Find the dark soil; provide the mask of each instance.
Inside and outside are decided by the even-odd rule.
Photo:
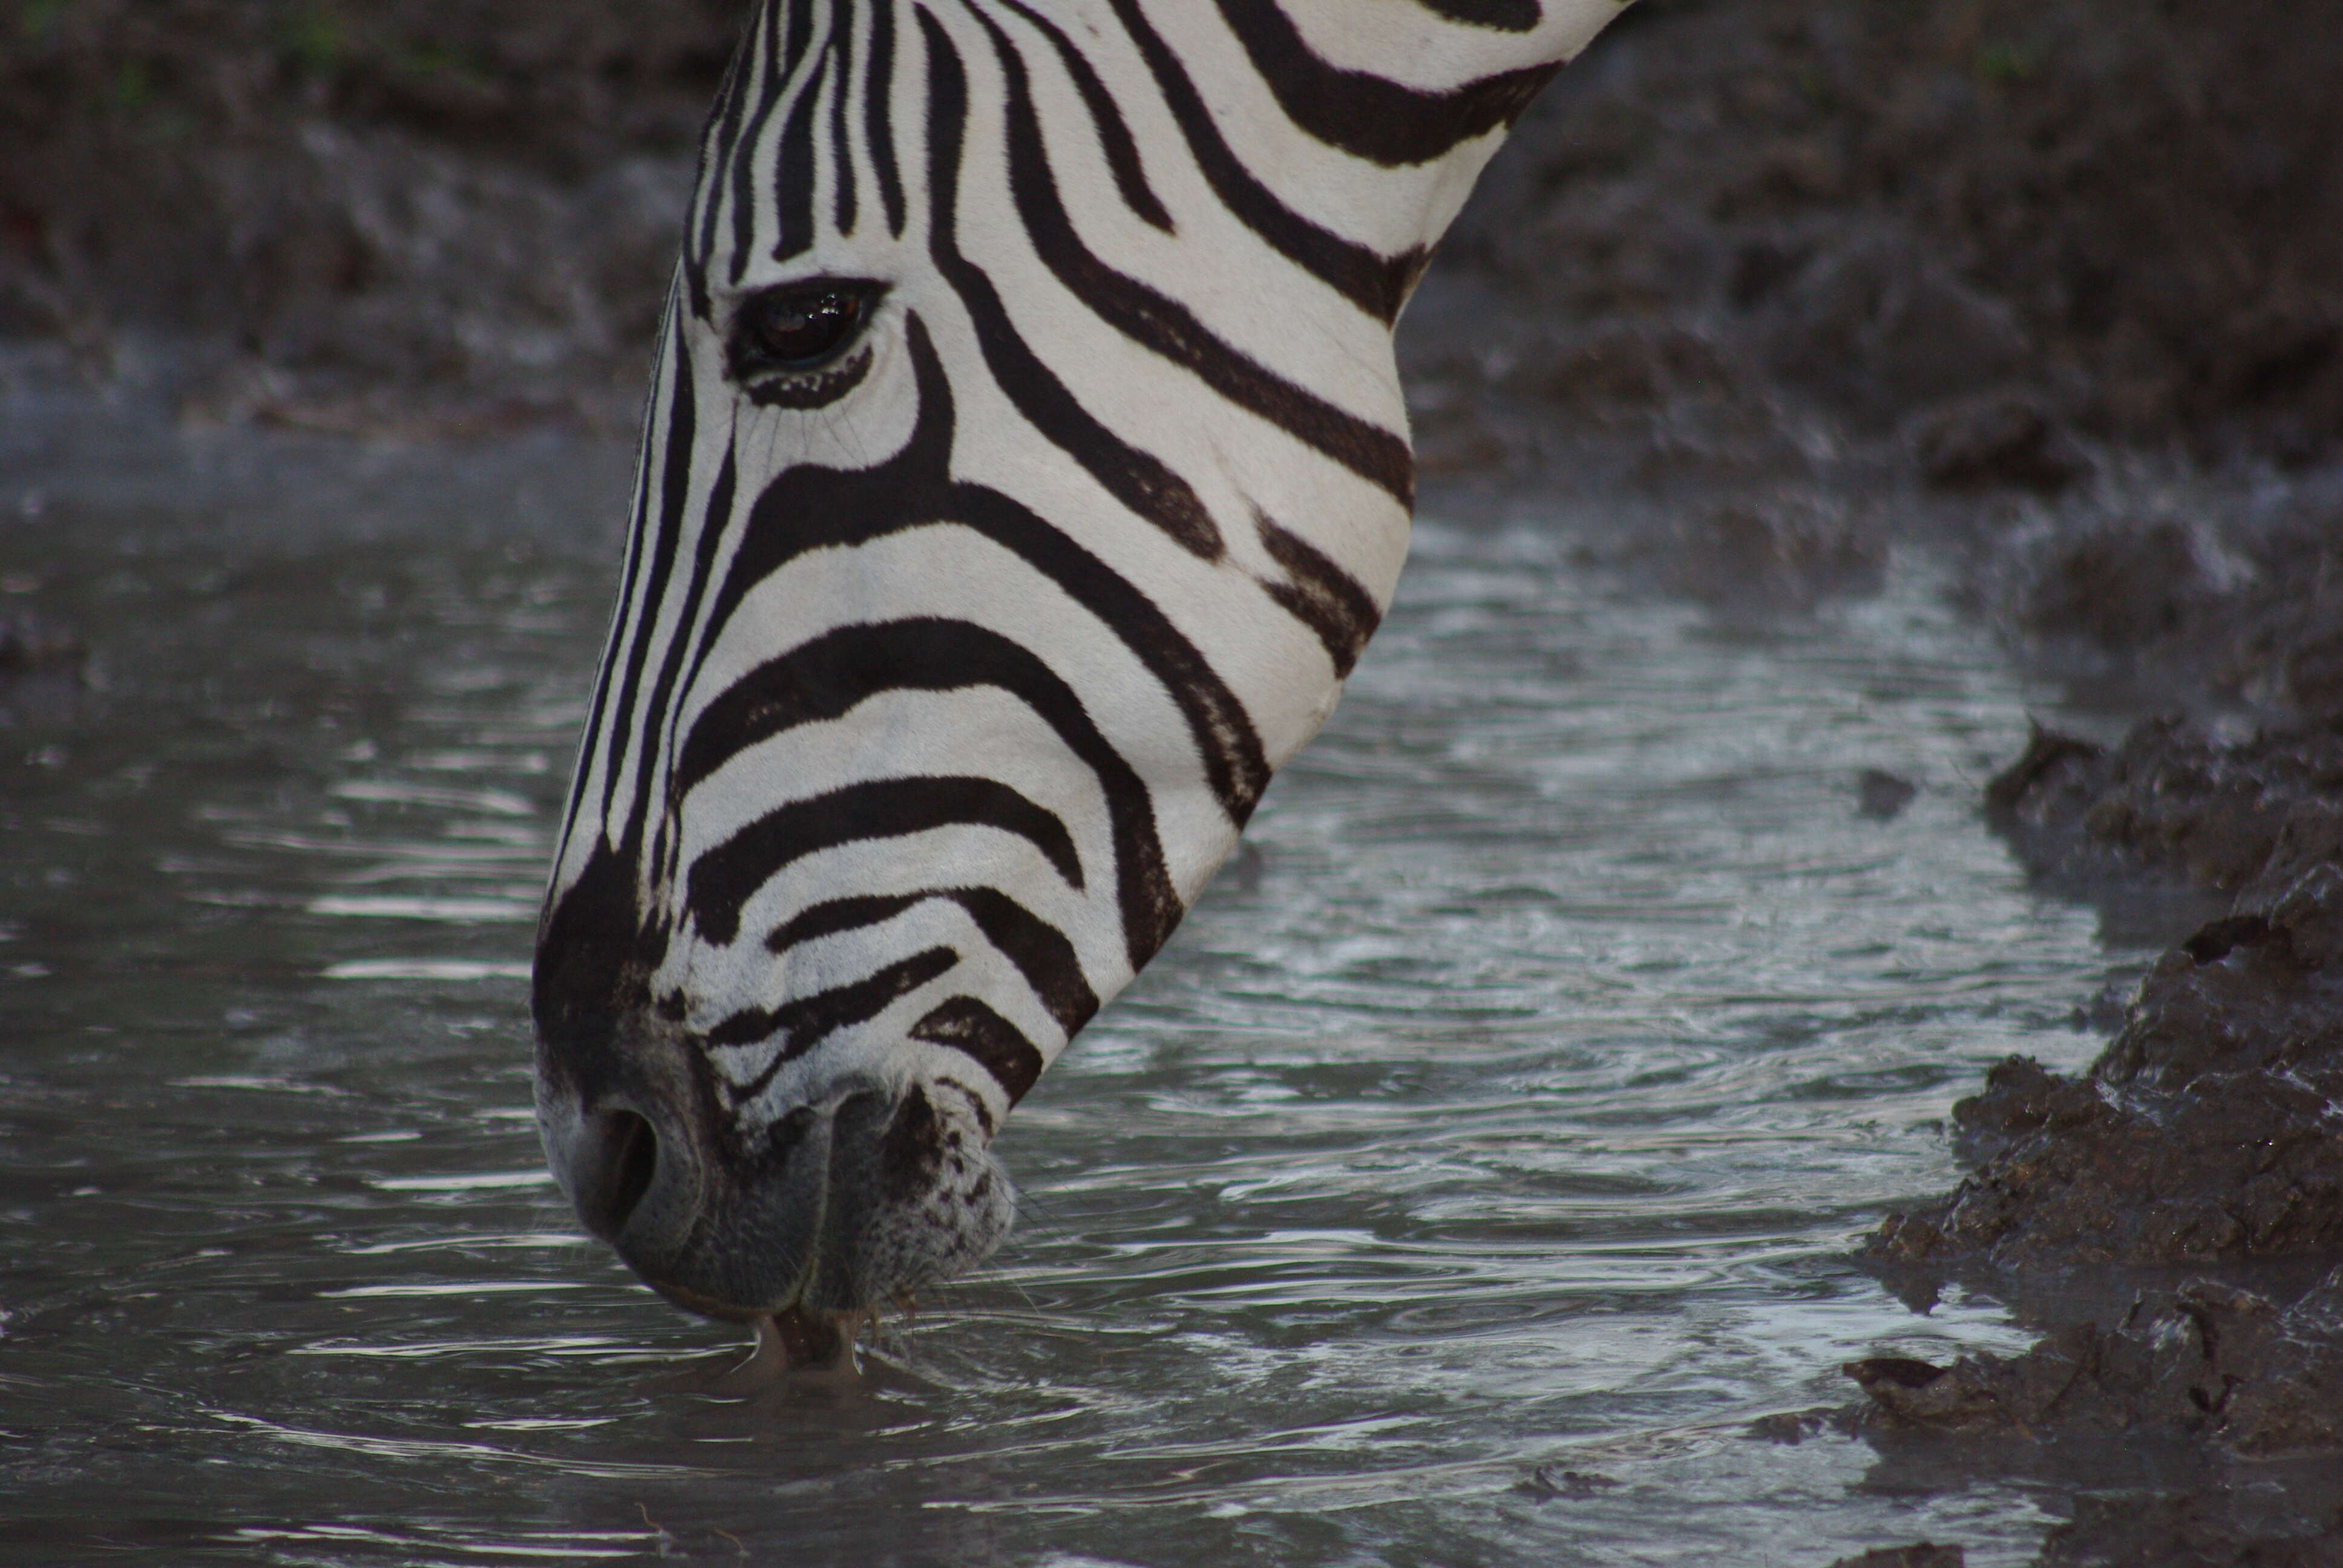
[[[1643,0],[1535,103],[1456,225],[1402,336],[1428,494],[1527,488],[1618,519],[1612,554],[1690,598],[1795,611],[1872,586],[1893,543],[1912,538],[1961,557],[1966,598],[2026,652],[2118,707],[2320,710],[2343,702],[2343,0]]]
[[[276,421],[346,433],[487,434],[533,418],[585,414],[618,427],[629,420],[673,255],[699,125],[729,49],[735,6],[709,0],[651,5],[594,0],[0,0],[0,336],[61,335],[103,377],[126,330],[192,337],[214,372],[186,395],[191,419]]]
[[[1892,1446],[1917,1431],[1990,1436],[2019,1468],[2046,1463],[2042,1449],[2136,1445],[2147,1433],[2179,1443],[2203,1462],[2121,1508],[2088,1503],[2046,1543],[2043,1563],[2343,1563],[2343,726],[2332,719],[2283,724],[2227,739],[2186,719],[2149,720],[2113,749],[2038,730],[2026,754],[1987,788],[1987,816],[2042,878],[2117,901],[2157,879],[2222,898],[2226,906],[2154,964],[2098,1060],[2076,1078],[2013,1056],[1955,1109],[1956,1146],[1975,1171],[1947,1199],[1885,1220],[1869,1243],[1869,1260],[1918,1302],[1956,1272],[2007,1296],[2050,1333],[2025,1355],[1966,1357],[1949,1367],[1878,1357],[1846,1368],[1872,1402],[1871,1429]],[[2161,1280],[2115,1311],[2090,1311],[2087,1302],[2127,1277]]]
[[[2023,1355],[1965,1357],[1946,1368],[1902,1358],[1874,1358],[1845,1368],[1873,1402],[1854,1424],[1880,1448],[1896,1479],[1967,1468],[2029,1473],[2071,1496],[2071,1518],[2050,1532],[2037,1562],[2047,1568],[2077,1564],[2328,1566],[2343,1563],[2343,1270],[2336,1271],[2283,1308],[2268,1297],[2205,1278],[2143,1292],[2105,1324],[2089,1320],[2060,1326]]]
[[[2066,737],[2037,732],[2026,754],[1987,789],[1988,813],[2041,873],[2054,877],[2166,876],[2231,896],[2227,913],[2203,925],[2154,965],[2127,1010],[2120,1030],[2085,1076],[2069,1080],[2015,1056],[1990,1072],[1984,1092],[1956,1104],[1953,1120],[1976,1172],[1943,1203],[1888,1219],[1871,1245],[1881,1262],[1915,1266],[1970,1258],[2009,1271],[2106,1264],[2200,1265],[2302,1255],[2343,1259],[2343,1131],[2329,1109],[2343,1091],[2343,729],[2331,722],[2278,729],[2224,745],[2187,721],[2150,721],[2112,752]]]
[[[1927,1542],[1899,1548],[1883,1548],[1836,1560],[1830,1568],[1964,1568],[1966,1554],[1959,1545],[1939,1546]]]
[[[2117,1432],[2152,1425],[2210,1441],[2233,1456],[2253,1458],[2343,1449],[2343,1348],[2334,1342],[2343,1327],[2343,1271],[2338,1271],[2282,1311],[2266,1296],[2202,1280],[2140,1296],[2112,1326],[2081,1322],[2056,1332],[2020,1357],[1965,1357],[1947,1368],[1895,1357],[1851,1362],[1846,1370],[1882,1412],[1907,1426],[1942,1430],[1992,1429],[2041,1431],[2093,1427]]]
[[[2342,4],[2327,0],[1974,0],[1936,5],[1858,0],[1644,0],[1536,104],[1448,241],[1447,264],[1537,302],[1529,335],[1515,317],[1487,323],[1481,343],[1442,346],[1456,381],[1627,420],[1659,405],[1786,397],[1815,404],[1855,434],[1906,434],[1928,484],[2056,491],[2081,477],[2087,461],[2071,436],[2309,463],[2343,439],[2343,180]]]

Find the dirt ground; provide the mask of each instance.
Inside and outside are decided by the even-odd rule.
[[[126,334],[160,331],[178,338],[192,365],[184,409],[189,420],[274,422],[355,434],[476,435],[548,417],[618,428],[631,419],[676,242],[699,123],[729,51],[734,6],[690,0],[654,6],[620,0],[386,0],[344,5],[270,0],[0,0],[0,334],[64,336],[103,377]]]
[[[1883,1224],[1867,1256],[1917,1303],[1953,1277],[1998,1294],[2046,1337],[2022,1357],[1855,1362],[1858,1414],[1892,1481],[1980,1470],[2046,1478],[2071,1499],[2042,1563],[2343,1563],[2343,1131],[2328,1109],[2343,1098],[2343,0],[1643,0],[1534,106],[1453,232],[1402,332],[1427,494],[1440,505],[1534,495],[1600,498],[1620,526],[1588,548],[1662,589],[1731,609],[1795,615],[1876,583],[1890,550],[1918,541],[1957,562],[1958,595],[2026,659],[2136,727],[2114,747],[2045,733],[1980,804],[2046,887],[2100,903],[2113,933],[2190,924],[2130,998],[2078,999],[2081,1021],[2115,1031],[2098,1062],[2072,1079],[2014,1058],[1955,1110],[1956,1145],[1973,1172],[1954,1194]],[[457,440],[551,418],[620,432],[632,421],[700,115],[724,61],[735,6],[709,0],[0,0],[0,336],[62,340],[94,379],[141,334],[180,346],[184,418]],[[2155,1483],[2110,1483],[2090,1456],[2144,1442],[2170,1445]],[[1956,1563],[1957,1550],[1918,1546],[1880,1561]]]

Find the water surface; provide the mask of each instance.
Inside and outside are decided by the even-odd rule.
[[[1880,1212],[1951,1183],[1940,1121],[1986,1063],[2016,1050],[2071,1065],[2094,1050],[2066,1019],[2125,958],[2101,950],[2088,914],[2037,897],[1976,817],[1977,785],[2020,745],[2031,691],[1942,604],[1926,562],[1899,559],[1879,598],[1756,630],[1629,593],[1574,564],[1561,529],[1427,524],[1393,615],[1323,738],[1270,791],[1242,853],[1151,970],[1042,1081],[1001,1145],[1028,1197],[1019,1232],[992,1266],[884,1326],[876,1388],[728,1401],[671,1386],[732,1339],[659,1302],[580,1234],[542,1171],[528,1109],[525,964],[545,859],[608,604],[625,454],[543,437],[490,449],[399,452],[95,424],[19,406],[0,470],[0,604],[72,617],[93,649],[86,678],[0,687],[0,1557],[3,1561],[509,1563],[1805,1563],[1924,1537],[1965,1543],[1973,1565],[2026,1561],[2046,1520],[2017,1485],[1976,1482],[1919,1496],[1873,1476],[1871,1450],[1827,1433],[1792,1446],[1751,1436],[1753,1419],[1851,1399],[1841,1360],[2021,1342],[1981,1299],[1916,1318],[1845,1260]],[[1874,767],[1920,786],[1892,821],[1858,815],[1856,774]]]

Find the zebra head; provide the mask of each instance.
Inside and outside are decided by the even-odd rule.
[[[1012,1191],[989,1147],[1011,1110],[1083,1023],[1158,950],[1233,842],[1274,769],[1319,728],[1393,591],[1404,551],[1413,477],[1390,330],[1433,243],[1529,94],[1617,7],[1605,0],[763,0],[711,116],[650,397],[624,574],[538,936],[534,986],[538,1118],[552,1166],[588,1225],[671,1300],[716,1315],[850,1314],[966,1269],[1011,1222]]]

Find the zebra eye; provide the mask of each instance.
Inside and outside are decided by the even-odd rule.
[[[858,336],[877,300],[879,285],[832,279],[775,287],[747,297],[735,310],[728,349],[735,379],[769,373],[800,373],[820,369],[837,358]]]

